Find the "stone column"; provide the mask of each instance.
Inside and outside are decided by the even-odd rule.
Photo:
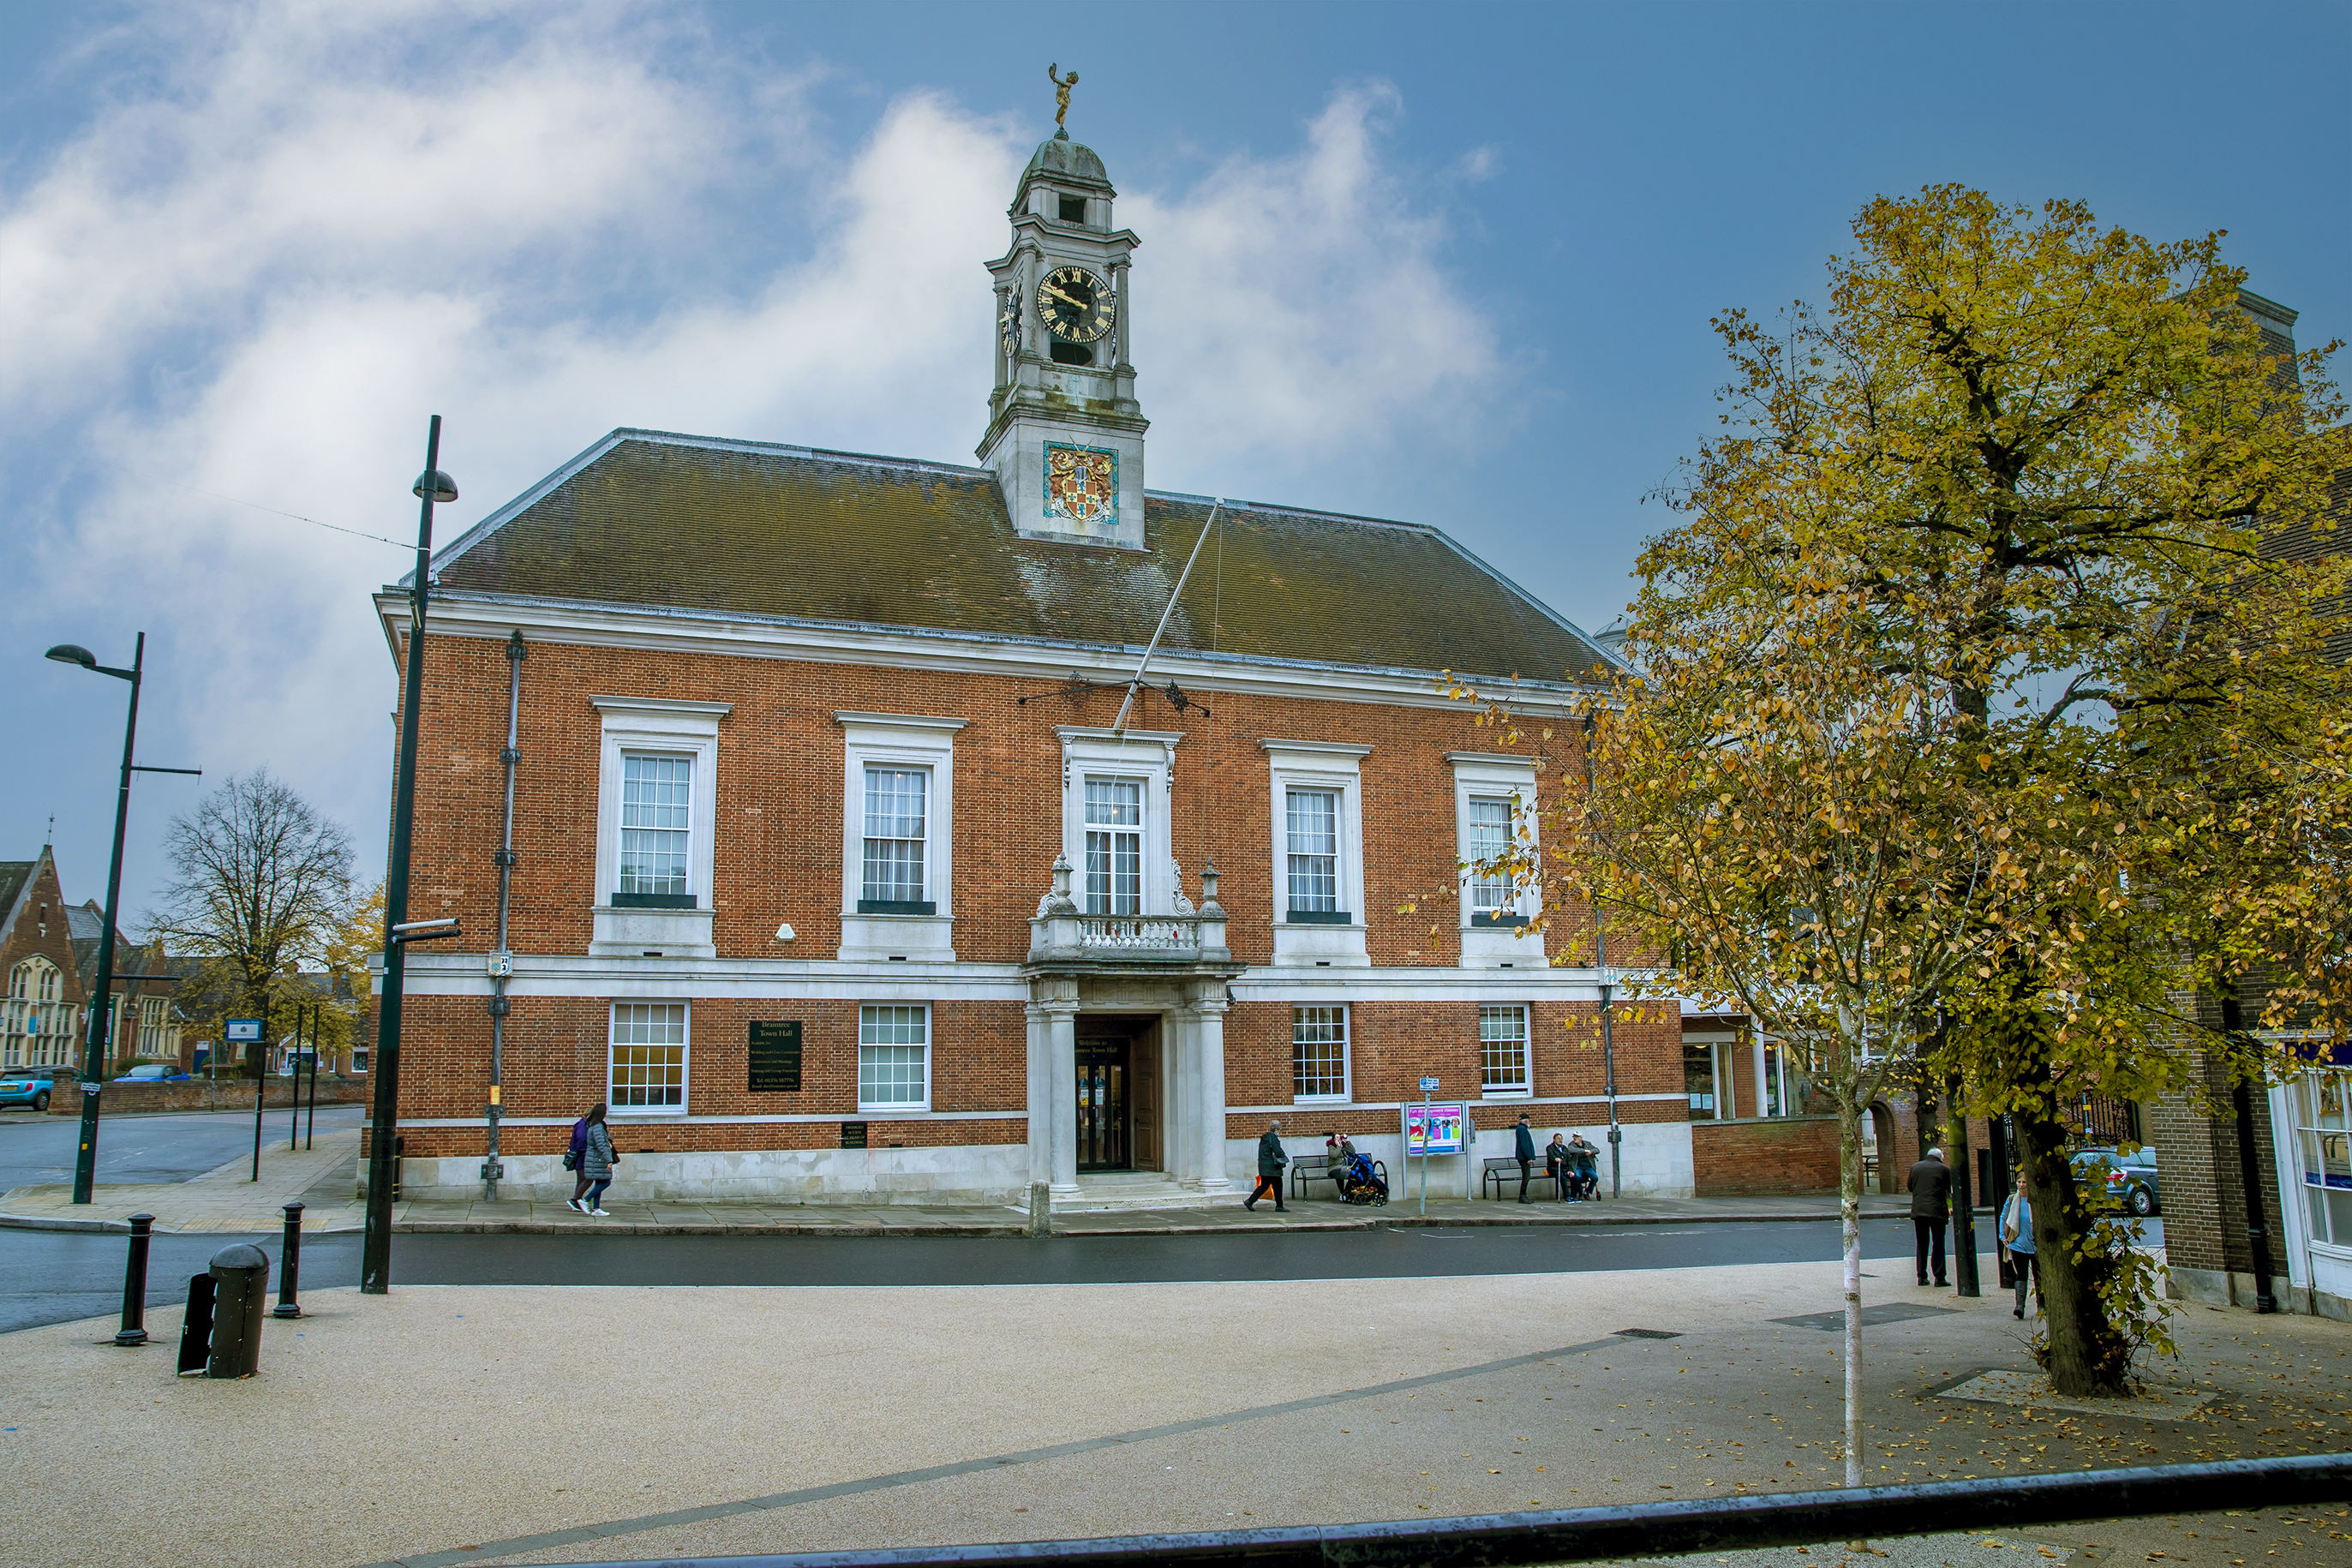
[[[1198,1016],[1188,1007],[1178,1007],[1162,1013],[1162,1030],[1169,1047],[1164,1058],[1169,1062],[1171,1080],[1165,1087],[1171,1110],[1167,1166],[1171,1179],[1186,1188],[1198,1188],[1205,1173],[1200,1165],[1200,1141],[1195,1132],[1201,1118]]]
[[[1034,1002],[1026,1006],[1026,1098],[1028,1116],[1029,1183],[1053,1182],[1052,1079],[1048,1015],[1045,1007]]]
[[[1076,1096],[1075,1033],[1078,1006],[1075,1000],[1045,1003],[1050,1104],[1050,1182],[1055,1198],[1075,1198],[1079,1193],[1076,1163]]]
[[[1217,983],[1215,997],[1197,1001],[1198,1079],[1202,1112],[1195,1129],[1202,1171],[1200,1187],[1205,1193],[1225,1193],[1234,1189],[1226,1172],[1224,1058],[1223,1022],[1228,1005],[1223,999],[1223,984]]]

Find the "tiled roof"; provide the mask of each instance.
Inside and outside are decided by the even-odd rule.
[[[0,862],[0,919],[4,919],[12,909],[37,867],[38,861]]]
[[[1014,532],[993,475],[985,469],[622,430],[461,540],[436,563],[442,590],[1117,646],[1147,643],[1211,509],[1205,498],[1153,493],[1147,496],[1144,552],[1021,538]],[[1164,647],[1303,661],[1573,681],[1603,660],[1586,636],[1430,527],[1240,502],[1229,506],[1168,626]]]

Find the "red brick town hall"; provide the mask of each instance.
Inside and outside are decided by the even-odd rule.
[[[624,1157],[616,1195],[822,1203],[1015,1203],[1046,1182],[1057,1205],[1238,1202],[1270,1118],[1299,1154],[1340,1130],[1399,1173],[1400,1110],[1433,1075],[1476,1128],[1473,1159],[1438,1163],[1434,1191],[1462,1194],[1520,1116],[1604,1143],[1610,1118],[1597,1024],[1606,972],[1560,931],[1529,932],[1528,899],[1462,868],[1537,827],[1535,767],[1443,693],[1440,671],[1516,679],[1522,709],[1563,712],[1610,653],[1433,527],[1241,500],[1213,514],[1213,498],[1148,490],[1129,291],[1139,237],[1116,223],[1114,186],[1093,152],[1057,133],[1022,171],[994,281],[994,386],[975,467],[634,429],[615,430],[441,551],[425,651],[410,918],[458,917],[464,940],[409,951],[398,1113],[409,1195],[480,1193],[499,1022],[502,1195],[569,1195],[560,1157],[574,1119],[606,1101]],[[1706,1190],[1733,1121],[1765,1135],[1742,1162],[1800,1130],[1787,1074],[1743,1031],[1700,1033],[1620,1012],[1612,1021],[1623,1191],[1667,1195]],[[396,585],[374,601],[399,663],[409,599]],[[513,841],[505,949],[495,952],[501,844]]]

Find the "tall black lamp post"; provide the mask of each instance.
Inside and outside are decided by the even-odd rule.
[[[425,467],[413,489],[421,500],[419,532],[410,597],[411,620],[400,706],[401,721],[386,890],[384,969],[377,1039],[372,1070],[374,1076],[361,1288],[364,1294],[388,1292],[399,1047],[406,942],[456,934],[455,921],[412,922],[406,921],[414,789],[422,694],[424,639],[429,588],[434,507],[458,499],[455,482],[437,468],[441,417],[430,419]]]
[[[132,668],[127,669],[100,666],[89,650],[75,645],[58,645],[48,649],[45,657],[128,681],[131,686],[102,933],[100,937],[94,999],[90,1002],[83,1073],[80,1129],[71,1202],[79,1205],[92,1202],[97,1139],[110,1024],[108,1003],[111,994],[120,886],[132,772],[200,774],[200,770],[141,767],[134,765],[135,730],[143,666],[144,632],[137,635]]]

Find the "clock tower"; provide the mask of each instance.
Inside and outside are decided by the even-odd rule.
[[[1021,534],[1140,550],[1144,543],[1143,437],[1148,426],[1135,397],[1130,334],[1129,265],[1137,237],[1113,226],[1114,192],[1099,157],[1063,132],[1040,144],[1021,176],[1010,211],[1011,244],[1004,257],[987,265],[996,289],[995,375],[988,429],[978,449],[980,462],[996,472],[1016,531]]]

